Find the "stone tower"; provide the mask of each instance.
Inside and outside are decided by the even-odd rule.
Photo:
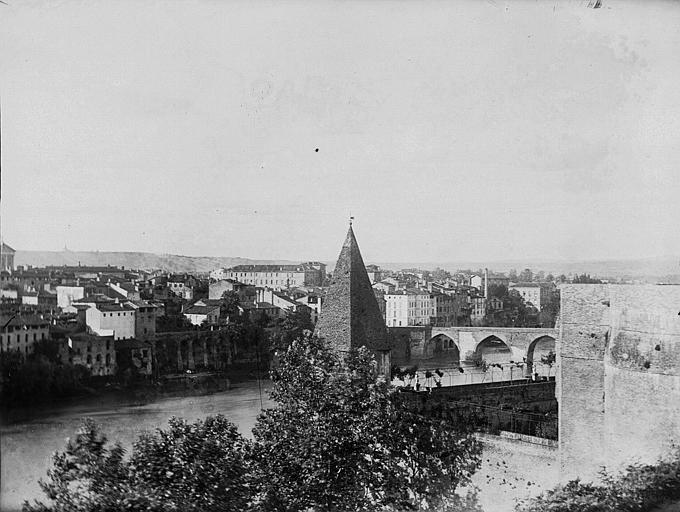
[[[335,350],[346,352],[351,348],[366,347],[374,352],[380,372],[388,376],[391,362],[390,355],[391,348],[390,339],[369,279],[351,224],[333,272],[331,283],[314,334],[326,340]]]

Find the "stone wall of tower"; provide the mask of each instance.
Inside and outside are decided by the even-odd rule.
[[[352,331],[351,322],[351,287],[350,270],[348,266],[341,265],[339,260],[333,273],[329,290],[326,297],[323,309],[315,328],[315,334],[325,339],[328,344],[336,350],[347,351],[351,348]]]
[[[389,337],[361,255],[353,231],[350,227],[336,264],[321,315],[315,329],[315,334],[324,339],[337,350],[346,351],[350,349],[365,346],[378,354],[382,351],[390,349]]]
[[[601,465],[615,470],[632,461],[652,462],[669,453],[670,447],[680,441],[680,286],[566,285],[561,288],[561,310],[560,333],[557,345],[559,375],[556,393],[559,405],[560,478],[565,481],[573,478],[596,479]]]

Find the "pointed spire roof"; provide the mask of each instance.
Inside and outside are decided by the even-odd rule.
[[[351,224],[333,272],[330,286],[324,302],[321,314],[315,329],[315,334],[324,339],[337,350],[344,351],[363,346],[376,351],[390,349],[388,333],[369,279]]]

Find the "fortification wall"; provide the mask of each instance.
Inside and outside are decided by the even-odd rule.
[[[559,405],[560,478],[564,481],[574,478],[596,479],[600,467],[605,466],[613,470],[633,461],[652,462],[668,453],[672,445],[680,443],[680,286],[591,285],[564,285],[561,290],[562,309],[557,346],[559,374],[556,392]]]

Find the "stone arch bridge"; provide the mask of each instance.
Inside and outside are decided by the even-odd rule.
[[[556,328],[512,328],[490,327],[428,327],[390,328],[395,340],[395,361],[411,362],[457,365],[462,361],[471,361],[477,358],[482,358],[492,363],[526,362],[526,370],[530,373],[534,359],[538,360],[538,350],[543,354],[549,351],[555,352],[554,344],[558,334]]]

